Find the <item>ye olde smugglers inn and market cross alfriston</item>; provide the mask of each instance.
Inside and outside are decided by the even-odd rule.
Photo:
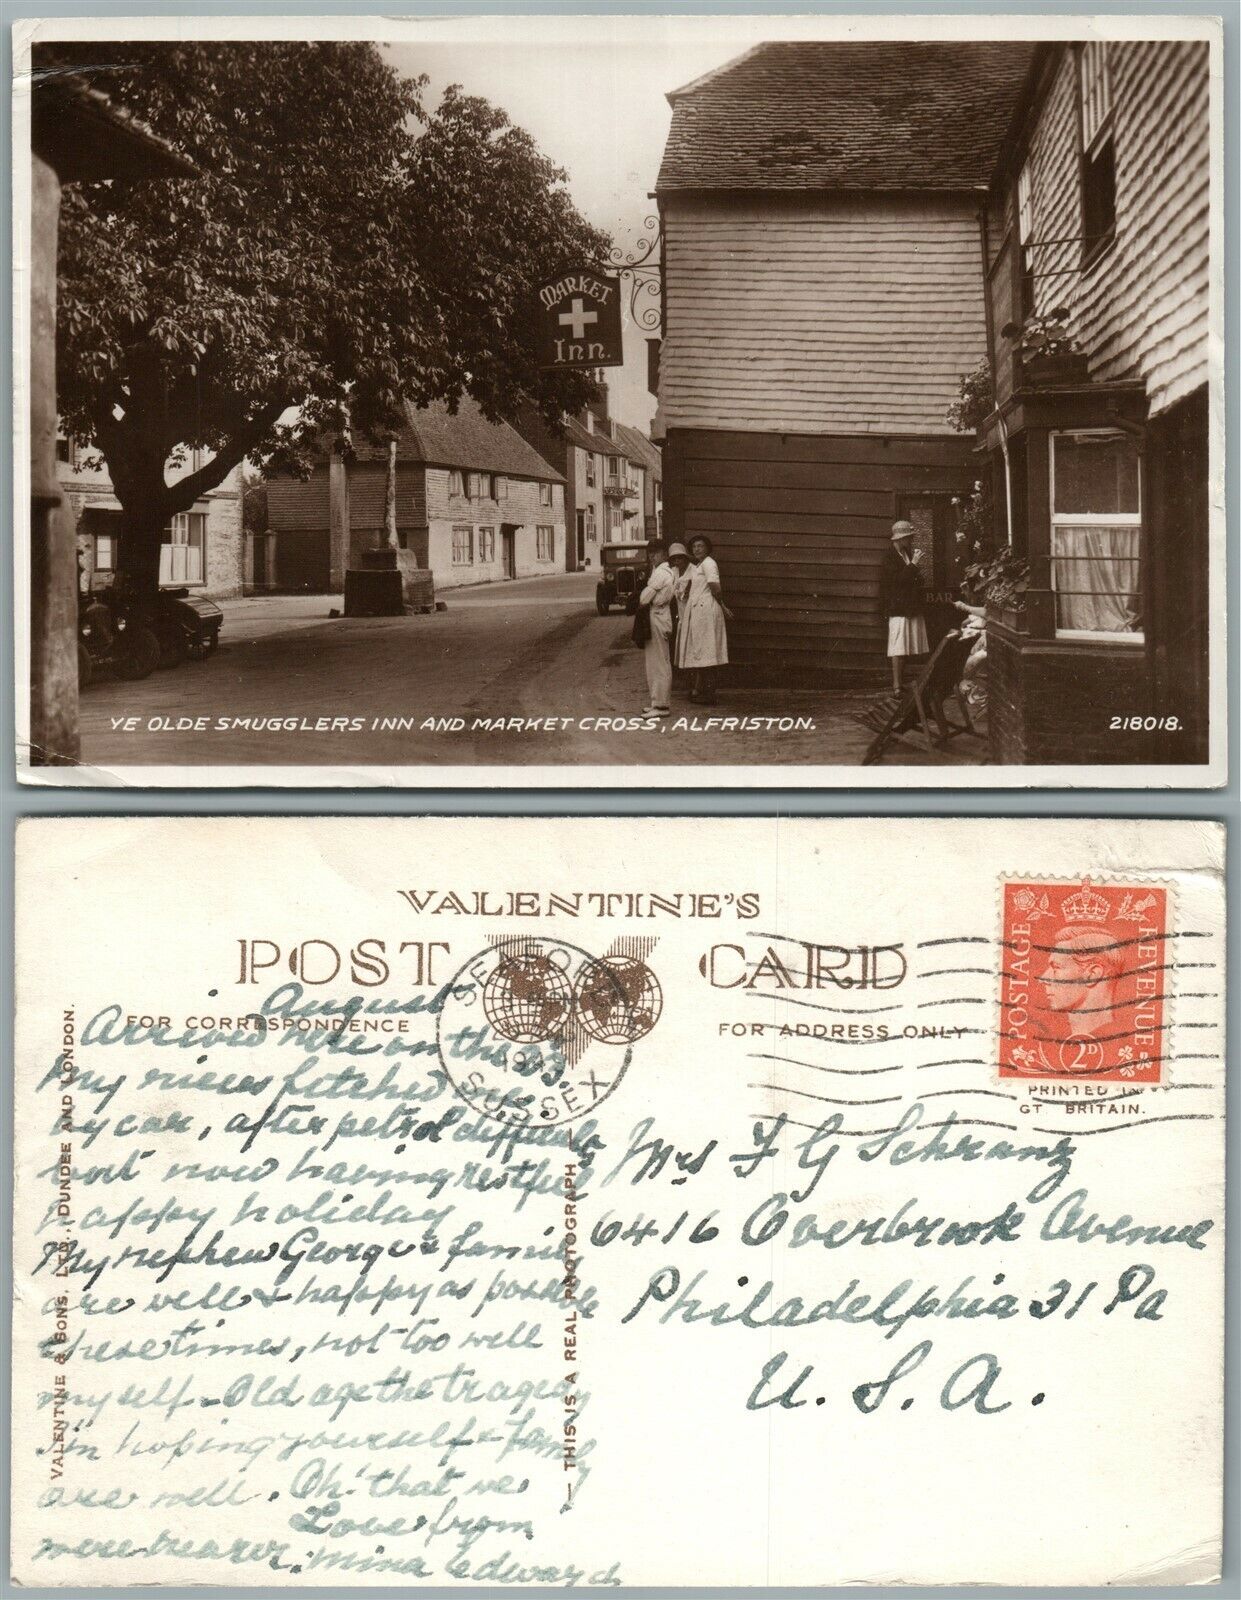
[[[767,43],[670,95],[674,115],[656,190],[664,244],[664,319],[657,427],[664,431],[665,531],[674,539],[704,532],[714,541],[735,615],[729,645],[743,672],[853,682],[875,677],[884,662],[877,573],[894,518],[913,521],[935,595],[954,595],[971,557],[955,539],[959,506],[988,474],[997,536],[1032,563],[1025,612],[990,617],[992,753],[1000,762],[1201,761],[1206,757],[1207,329],[1209,290],[1209,51],[1206,43],[900,43]],[[1078,356],[1048,382],[1004,328],[1063,305]],[[998,405],[978,440],[948,422],[960,381],[989,358]],[[1180,726],[1169,734],[1110,733],[1104,713],[1172,713]]]

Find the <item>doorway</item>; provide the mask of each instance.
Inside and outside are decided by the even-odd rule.
[[[584,510],[577,510],[576,515],[576,557],[575,570],[582,570],[585,564],[586,554],[586,515]]]
[[[516,526],[511,524],[501,524],[502,574],[505,579],[513,579],[517,576],[516,561]]]

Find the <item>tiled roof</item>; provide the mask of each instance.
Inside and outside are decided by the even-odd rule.
[[[625,452],[619,444],[610,439],[606,433],[598,431],[591,432],[575,417],[570,417],[565,426],[565,434],[570,443],[599,454],[623,456]]]
[[[451,416],[442,402],[419,409],[407,402],[405,406],[407,424],[398,435],[398,459],[473,470],[498,472],[517,477],[563,482],[562,476],[506,422],[490,423],[473,400],[463,396],[456,414]],[[354,437],[353,450],[356,460],[387,459],[387,445]]]
[[[1035,47],[1019,41],[981,42],[768,42],[668,96],[674,111],[656,191],[690,189],[800,190],[809,189],[958,191],[987,185]]]
[[[659,448],[641,431],[625,424],[617,423],[617,432],[629,458],[643,466],[657,477],[662,477],[662,457]]]

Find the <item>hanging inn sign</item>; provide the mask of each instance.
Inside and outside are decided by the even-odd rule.
[[[623,365],[619,278],[588,267],[570,268],[540,288],[537,294],[540,365],[547,368],[608,367]]]

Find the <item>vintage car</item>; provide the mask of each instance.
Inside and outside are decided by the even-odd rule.
[[[161,646],[156,633],[149,627],[142,611],[108,589],[98,593],[79,595],[77,656],[80,689],[84,689],[106,670],[123,679],[136,680],[148,677],[161,662]]]
[[[161,645],[161,665],[168,666],[177,664],[186,659],[203,660],[217,649],[223,618],[222,609],[212,600],[191,594],[186,587],[161,588],[152,606],[149,622]]]
[[[601,575],[596,589],[596,603],[598,612],[605,616],[615,604],[630,613],[636,610],[640,591],[644,586],[649,564],[646,543],[603,544],[600,548]]]

